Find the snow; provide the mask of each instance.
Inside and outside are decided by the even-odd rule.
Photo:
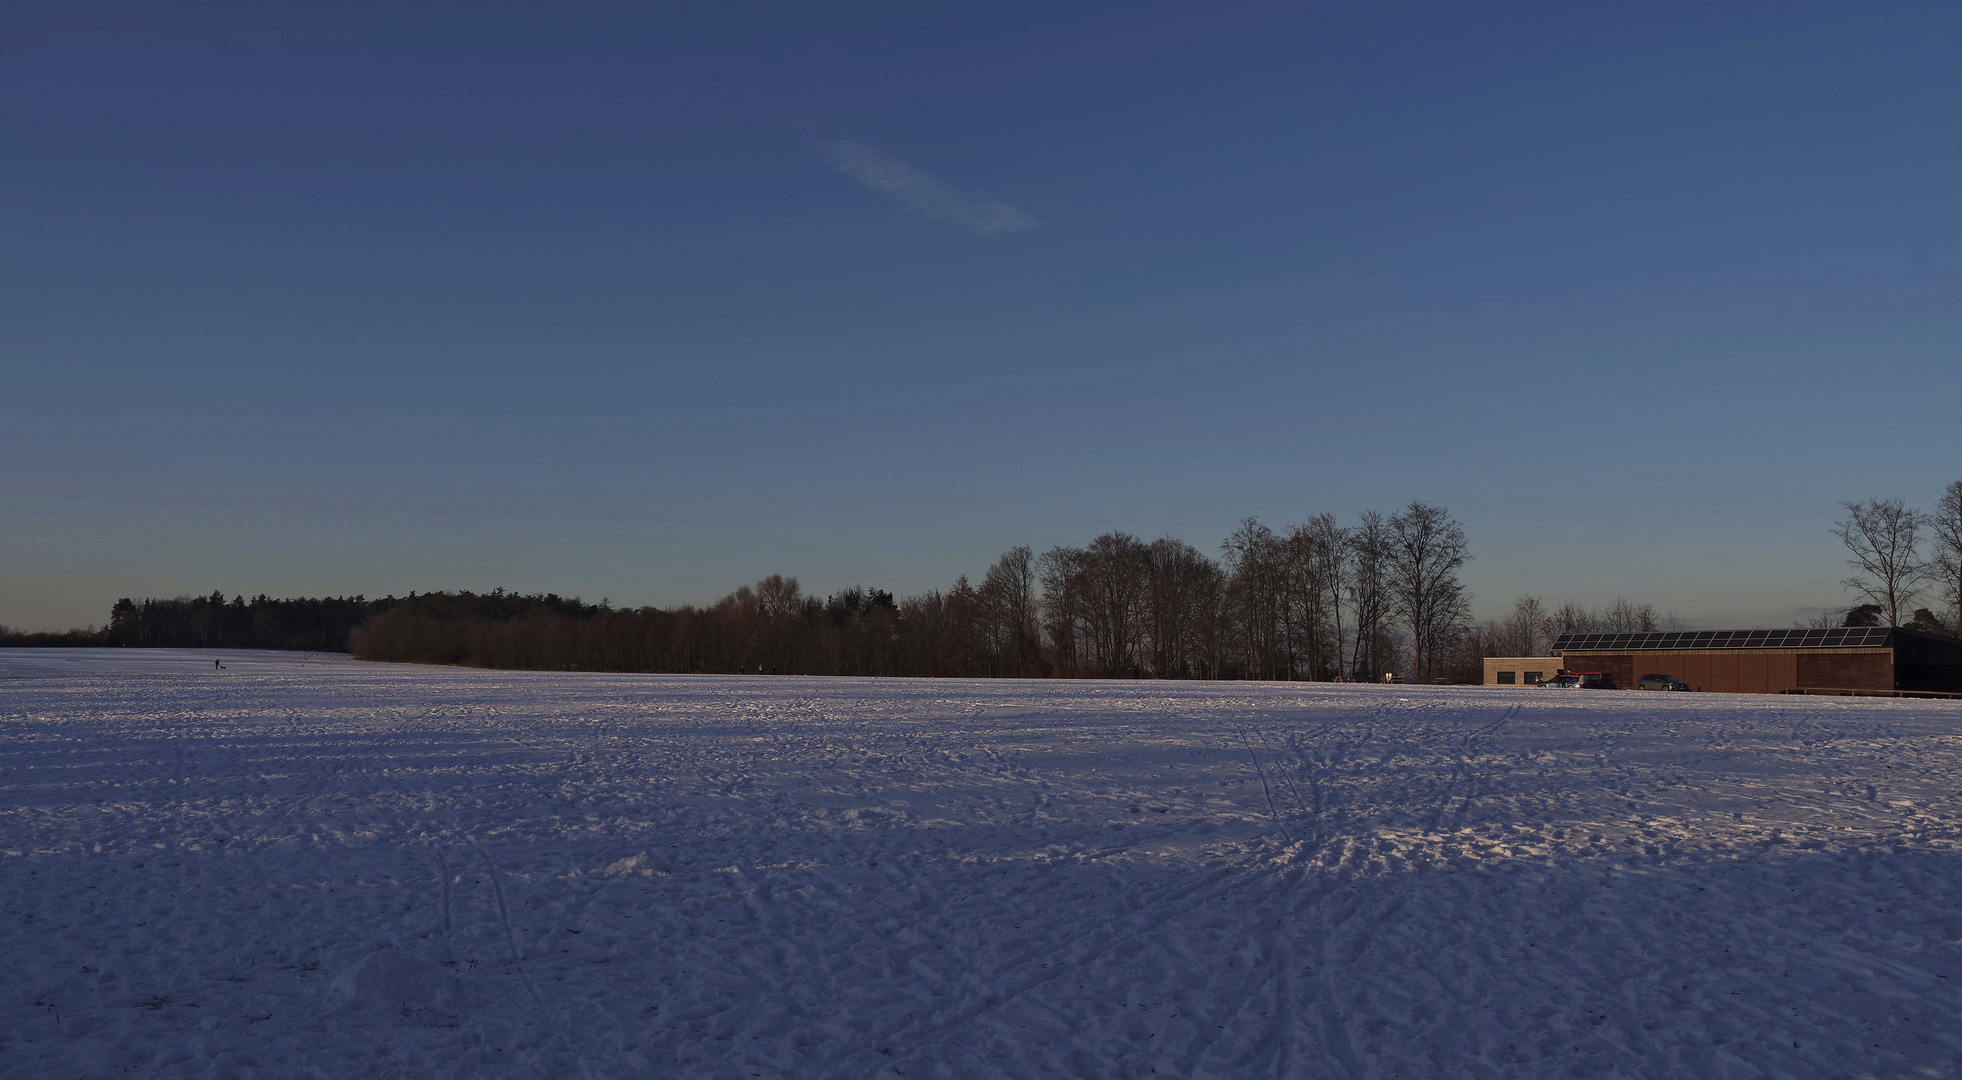
[[[1955,1076],[1962,1072],[1962,846],[1962,703],[1494,688],[679,677],[495,672],[365,664],[339,656],[232,652],[0,650],[0,1076],[1075,1077]]]
[[[328,988],[329,998],[343,1009],[364,1008],[388,1011],[397,1010],[405,1016],[428,1010],[449,1012],[456,992],[456,979],[442,964],[389,947],[363,958],[331,982]]]

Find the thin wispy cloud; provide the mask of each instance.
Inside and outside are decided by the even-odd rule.
[[[908,163],[883,155],[875,149],[854,141],[840,138],[827,140],[820,145],[825,155],[845,176],[876,192],[890,196],[900,204],[931,219],[986,237],[1031,230],[1043,222],[1021,209],[987,197],[962,192]]]

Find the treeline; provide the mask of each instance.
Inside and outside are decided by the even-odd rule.
[[[1652,605],[1619,598],[1599,611],[1569,602],[1556,609],[1547,609],[1537,596],[1520,597],[1506,618],[1468,627],[1465,639],[1466,650],[1483,657],[1497,656],[1516,657],[1551,656],[1554,642],[1564,634],[1608,632],[1616,633],[1679,630],[1685,627],[1675,616],[1661,614]]]
[[[73,629],[65,631],[22,631],[0,624],[0,647],[92,647],[106,644],[104,632],[92,626],[85,629]]]
[[[1444,508],[1416,502],[1393,515],[1367,511],[1346,525],[1330,513],[1279,530],[1252,518],[1242,521],[1214,556],[1173,538],[1146,541],[1122,532],[1105,533],[1083,546],[1009,550],[973,582],[963,575],[949,588],[899,598],[882,589],[855,587],[824,597],[805,594],[795,578],[772,576],[703,607],[621,609],[553,595],[463,592],[368,598],[279,599],[211,596],[117,601],[105,629],[0,637],[0,643],[349,651],[360,658],[518,669],[911,676],[1326,680],[1476,681],[1487,640],[1469,622],[1469,595],[1457,575],[1470,556],[1463,528]]]
[[[61,632],[23,633],[0,628],[0,646],[102,646],[347,651],[350,632],[369,618],[401,602],[392,597],[372,601],[361,597],[274,599],[261,595],[249,601],[238,595],[228,601],[220,591],[207,596],[135,601],[124,597],[114,604],[107,627]]]
[[[1174,538],[1146,541],[1122,532],[1109,532],[1080,547],[1010,549],[974,583],[963,575],[950,588],[899,598],[884,590],[855,587],[824,597],[806,595],[795,578],[772,576],[703,607],[618,609],[550,595],[439,593],[407,596],[278,599],[211,596],[117,601],[106,628],[30,633],[0,627],[0,646],[216,647],[348,651],[367,659],[522,669],[918,676],[1209,679],[1478,681],[1483,656],[1546,656],[1561,633],[1681,630],[1681,621],[1622,598],[1599,610],[1521,597],[1506,618],[1473,625],[1459,572],[1470,556],[1463,529],[1445,509],[1416,501],[1396,514],[1364,513],[1348,524],[1326,513],[1280,530],[1246,518],[1212,555]],[[1957,481],[1928,512],[1889,499],[1850,503],[1834,531],[1851,556],[1846,587],[1866,602],[1815,619],[1816,624],[1895,625],[1954,635],[1962,625],[1962,481]],[[1946,605],[1941,614],[1912,604],[1931,591]]]
[[[350,650],[366,659],[525,669],[976,677],[1347,679],[1379,680],[1388,672],[1427,681],[1477,679],[1479,654],[1468,624],[1469,597],[1457,574],[1469,556],[1464,530],[1445,509],[1415,502],[1395,515],[1366,512],[1348,526],[1327,513],[1281,531],[1247,518],[1222,545],[1218,559],[1174,538],[1146,541],[1121,532],[1106,533],[1082,547],[1009,550],[974,583],[964,575],[950,588],[899,598],[881,589],[851,588],[824,598],[805,594],[795,578],[773,576],[704,607],[615,609],[551,595],[442,593],[411,597],[377,612],[349,636]]]

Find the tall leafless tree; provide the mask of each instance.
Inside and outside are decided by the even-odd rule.
[[[1228,571],[1228,600],[1247,677],[1265,679],[1290,676],[1281,674],[1289,661],[1287,636],[1290,628],[1284,618],[1284,564],[1280,540],[1267,525],[1249,516],[1221,544]]]
[[[978,591],[984,616],[989,647],[993,656],[997,674],[1019,677],[1035,674],[1039,666],[1040,644],[1038,623],[1036,558],[1028,546],[1018,546],[1007,551],[988,570]]]
[[[1141,639],[1145,618],[1144,606],[1151,579],[1150,547],[1127,533],[1113,532],[1096,537],[1084,550],[1079,573],[1079,594],[1089,656],[1100,674],[1116,679],[1138,675]]]
[[[1901,626],[1903,612],[1909,610],[1913,600],[1924,591],[1932,569],[1919,553],[1920,533],[1927,524],[1926,515],[1896,499],[1871,499],[1841,504],[1849,516],[1837,522],[1832,533],[1842,541],[1851,556],[1847,564],[1855,573],[1841,584],[1879,607],[1891,626]]]
[[[1278,607],[1282,628],[1283,669],[1285,678],[1294,679],[1298,667],[1305,666],[1308,678],[1316,679],[1322,651],[1319,639],[1324,625],[1318,563],[1315,557],[1313,537],[1303,525],[1289,528],[1276,544]]]
[[[757,583],[754,594],[755,612],[761,654],[759,667],[774,675],[794,670],[793,642],[806,605],[797,578],[772,575]]]
[[[1322,513],[1312,517],[1303,525],[1292,531],[1292,535],[1304,549],[1305,575],[1310,594],[1315,650],[1310,660],[1312,677],[1319,679],[1346,673],[1348,669],[1345,645],[1345,601],[1352,563],[1351,531],[1341,527],[1334,514]]]
[[[1391,593],[1395,608],[1410,631],[1413,676],[1421,681],[1433,675],[1432,657],[1463,625],[1468,615],[1469,595],[1457,576],[1469,554],[1464,530],[1445,509],[1415,501],[1389,520]]]
[[[1067,677],[1083,676],[1082,608],[1081,577],[1085,555],[1082,549],[1057,546],[1043,553],[1037,561],[1039,579],[1041,583],[1043,627],[1058,674]]]
[[[1357,524],[1350,532],[1350,571],[1348,593],[1355,630],[1350,672],[1357,678],[1372,682],[1391,669],[1394,652],[1389,646],[1389,623],[1392,608],[1389,584],[1391,536],[1388,524],[1380,512],[1368,510],[1359,515]]]
[[[953,588],[945,596],[946,641],[939,666],[950,674],[959,677],[971,677],[987,673],[988,650],[985,629],[985,617],[979,592],[972,587],[966,575],[960,574]]]
[[[1929,518],[1934,541],[1933,566],[1939,593],[1949,610],[1951,617],[1950,626],[1962,632],[1962,479],[1949,484]]]
[[[1151,579],[1146,598],[1146,630],[1149,640],[1151,674],[1159,678],[1216,677],[1216,659],[1213,654],[1222,587],[1219,567],[1198,550],[1173,538],[1163,538],[1150,544]]]

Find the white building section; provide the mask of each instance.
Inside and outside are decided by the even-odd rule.
[[[1562,670],[1560,657],[1492,657],[1483,659],[1483,684],[1489,686],[1532,686],[1553,678]]]

